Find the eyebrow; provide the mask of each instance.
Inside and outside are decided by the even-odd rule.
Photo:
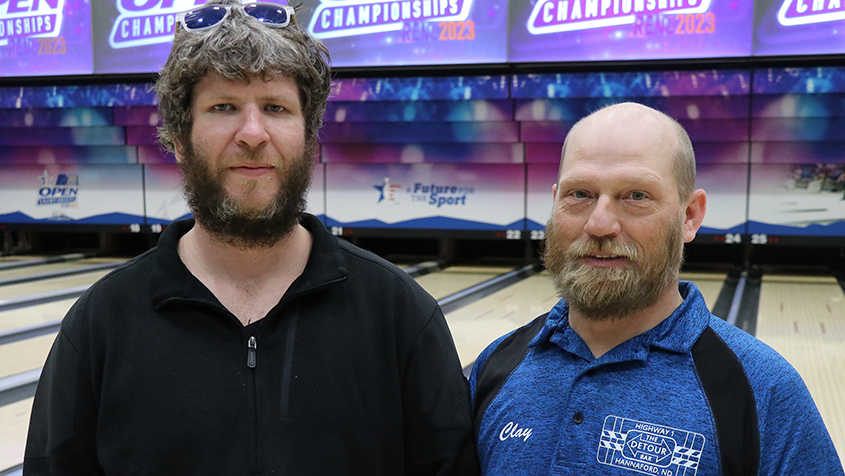
[[[228,101],[235,100],[239,98],[239,96],[228,93],[210,93],[205,95],[205,98],[211,100],[221,100]],[[297,99],[297,97],[293,96],[290,97],[285,95],[272,95],[260,96],[258,98],[259,100],[267,102],[286,101],[291,101]]]
[[[637,177],[625,176],[615,181],[614,183],[621,184],[628,187],[644,187],[659,186],[661,182],[660,178],[655,175],[647,174],[646,175]],[[568,177],[564,175],[559,182],[561,185],[565,185],[571,187],[575,187],[592,183],[596,179],[591,175],[581,174],[577,174]]]

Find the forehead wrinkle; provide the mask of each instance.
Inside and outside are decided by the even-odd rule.
[[[195,86],[194,100],[201,96],[208,100],[217,100],[232,101],[244,98],[254,98],[263,102],[294,102],[299,103],[299,92],[295,85],[293,89],[289,91],[284,90],[282,80],[278,79],[264,82],[266,86],[251,87],[254,82],[235,81],[219,77],[206,77]],[[275,80],[275,84],[267,84]]]
[[[615,186],[622,186],[630,188],[643,187],[641,188],[656,187],[660,187],[665,181],[663,177],[647,167],[625,167],[617,173],[600,170],[595,167],[576,167],[563,173],[560,181],[561,185],[571,186],[588,185],[592,185],[596,184],[603,185],[611,183]]]

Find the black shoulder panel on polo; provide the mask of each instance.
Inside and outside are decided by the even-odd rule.
[[[474,434],[477,439],[483,417],[489,405],[498,393],[509,376],[523,360],[529,351],[528,345],[543,327],[549,313],[546,313],[528,324],[518,329],[500,343],[487,358],[478,374],[473,404],[474,412]]]
[[[736,355],[711,327],[707,327],[692,348],[692,355],[700,379],[714,416],[719,444],[723,476],[757,476],[760,452],[759,443],[759,432],[755,399],[745,372]]]

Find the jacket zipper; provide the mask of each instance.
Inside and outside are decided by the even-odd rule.
[[[248,349],[247,364],[248,368],[253,370],[249,372],[252,381],[253,417],[253,429],[250,446],[251,474],[259,474],[259,427],[258,404],[258,391],[257,376],[255,371],[256,365],[256,361],[257,341],[255,336],[250,336],[247,345]]]
[[[256,366],[256,356],[257,344],[255,336],[250,336],[248,343],[248,351],[247,366],[253,370]]]

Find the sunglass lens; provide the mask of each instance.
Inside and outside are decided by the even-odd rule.
[[[227,12],[226,8],[215,5],[198,9],[190,12],[185,15],[184,22],[185,26],[189,29],[200,29],[212,26],[218,23],[226,16]]]
[[[260,4],[249,4],[244,6],[244,12],[261,22],[276,25],[287,25],[289,18],[288,12],[283,8],[277,5],[258,3]]]

